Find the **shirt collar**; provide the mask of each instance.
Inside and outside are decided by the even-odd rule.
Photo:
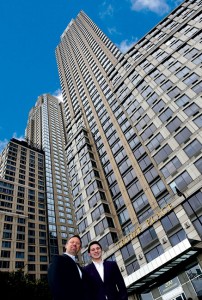
[[[64,254],[69,256],[70,257],[75,261],[76,261],[76,260],[75,256],[74,256],[70,254],[65,252]]]
[[[103,260],[99,261],[101,262],[92,261],[94,264],[99,266],[103,265]]]

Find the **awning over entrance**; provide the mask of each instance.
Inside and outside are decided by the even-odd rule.
[[[129,293],[150,290],[156,286],[160,284],[169,280],[169,276],[177,275],[177,271],[178,272],[183,269],[186,265],[185,261],[187,261],[194,257],[199,253],[202,253],[202,242],[200,241],[186,239],[181,242],[164,253],[144,266],[130,275],[124,278],[127,288]]]

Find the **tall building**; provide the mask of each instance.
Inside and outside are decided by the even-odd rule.
[[[0,241],[0,270],[3,272],[11,272],[21,270],[28,274],[30,279],[43,279],[47,277],[47,268],[49,260],[47,236],[47,220],[46,207],[45,184],[44,153],[41,149],[28,145],[27,142],[11,139],[2,153],[2,157],[0,167]]]
[[[36,104],[30,111],[25,132],[26,136],[26,141],[20,141],[16,139],[11,139],[1,154],[0,165],[0,251],[1,258],[0,263],[0,271],[5,271],[12,272],[20,269],[32,279],[46,279],[48,263],[50,262],[52,255],[63,252],[66,241],[69,236],[77,232],[73,207],[72,197],[69,188],[69,183],[65,150],[66,139],[65,136],[65,121],[63,109],[63,103],[58,101],[58,99],[48,94],[38,97]]]
[[[64,251],[64,245],[68,237],[76,232],[76,228],[72,198],[69,189],[69,184],[65,148],[66,141],[65,134],[65,120],[64,115],[63,104],[57,98],[47,94],[38,97],[36,104],[30,111],[28,119],[26,131],[25,133],[28,144],[37,146],[43,149],[45,155],[46,189],[47,213],[48,235],[47,239],[48,239],[49,258],[51,259],[52,255],[60,253]]]
[[[103,246],[105,258],[116,259],[124,277],[131,299],[183,299],[190,296],[194,299],[202,299],[202,256],[200,248],[202,235],[202,193],[201,189],[202,175],[202,113],[201,93],[202,89],[201,72],[202,0],[186,0],[124,54],[122,53],[83,11],[67,26],[56,49],[56,57],[63,96],[66,121],[67,142],[66,146],[68,167],[78,229],[83,241],[82,255],[84,263],[88,263],[87,244],[92,240],[98,239]]]

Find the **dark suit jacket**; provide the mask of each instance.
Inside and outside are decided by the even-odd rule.
[[[51,292],[54,300],[74,299],[75,300],[87,299],[84,293],[84,288],[83,281],[80,276],[79,271],[76,264],[70,256],[63,254],[65,255],[55,255],[52,260],[53,261],[49,264],[48,271],[48,281]]]
[[[88,286],[91,286],[91,288],[92,296],[91,294],[92,299],[97,300],[106,300],[106,295],[108,300],[128,300],[127,291],[124,280],[118,266],[116,262],[112,261],[104,261],[104,283],[102,280],[94,264],[92,263],[83,268],[87,276],[90,283],[87,283]]]

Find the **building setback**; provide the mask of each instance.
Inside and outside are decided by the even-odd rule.
[[[202,294],[201,269],[202,256],[199,245],[202,235],[202,194],[201,190],[202,170],[202,134],[201,95],[202,87],[201,74],[201,64],[202,0],[184,2],[124,54],[120,51],[83,11],[67,26],[56,49],[56,57],[63,96],[66,121],[67,145],[66,143],[67,161],[78,229],[83,241],[82,257],[84,264],[88,263],[87,245],[92,240],[99,240],[103,247],[105,258],[116,259],[124,277],[131,299],[183,299],[190,296],[194,299],[200,299]]]

